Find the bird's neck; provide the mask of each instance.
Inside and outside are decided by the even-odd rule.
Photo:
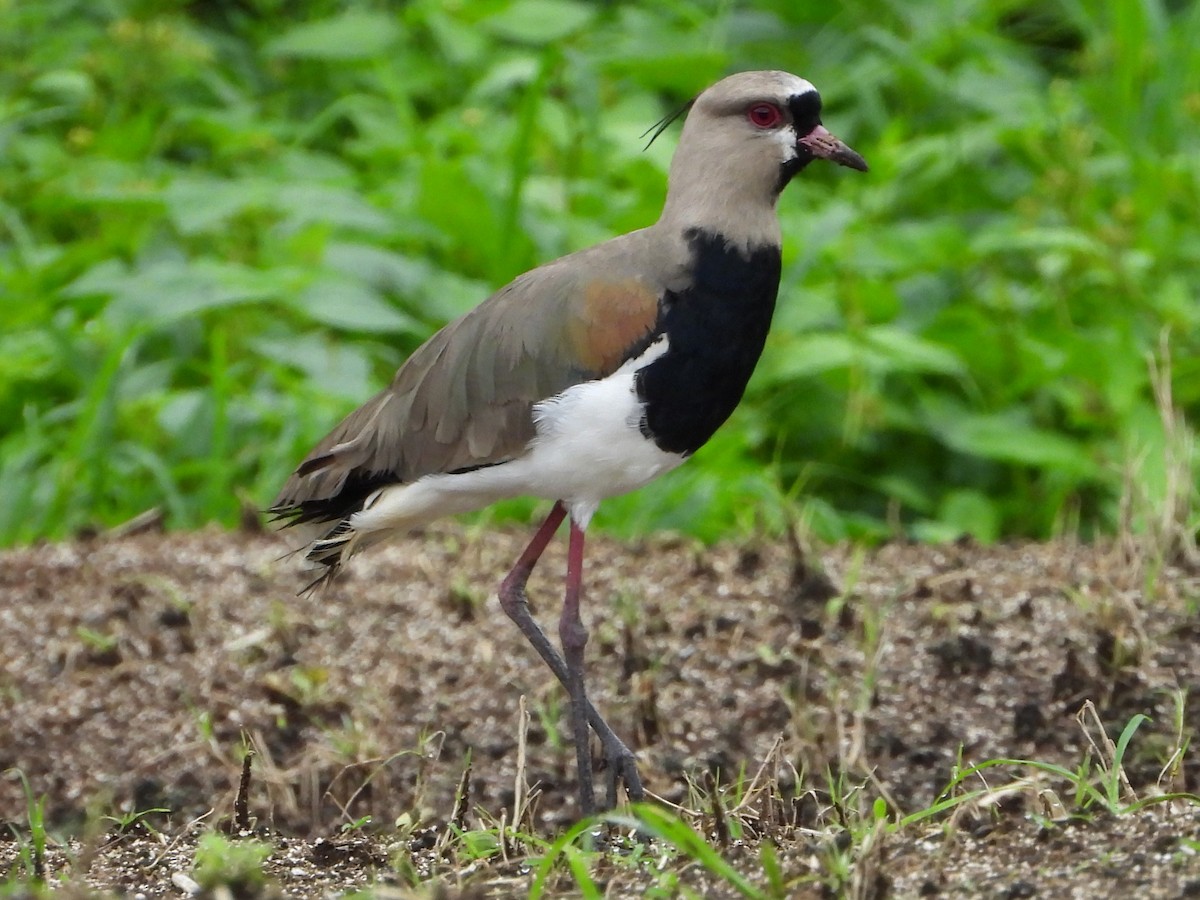
[[[720,236],[730,245],[747,254],[761,247],[778,247],[781,239],[779,216],[775,214],[774,199],[746,194],[718,181],[707,183],[702,181],[682,186],[672,185],[659,218],[660,228],[681,234],[693,229]]]
[[[781,242],[781,232],[775,204],[779,193],[777,185],[748,183],[744,174],[737,172],[735,161],[724,161],[710,167],[684,164],[672,166],[667,197],[659,223],[661,228],[682,233],[694,228],[723,237],[728,244],[747,253],[761,247],[778,247]]]

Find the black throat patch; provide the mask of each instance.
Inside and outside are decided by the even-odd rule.
[[[642,433],[664,451],[689,455],[703,445],[736,408],[762,351],[774,311],[781,271],[780,247],[762,246],[744,253],[730,246],[722,236],[693,228],[685,233],[692,252],[690,284],[684,291],[666,293],[661,302],[656,335],[667,335],[667,351],[636,374],[636,392],[645,405]]]

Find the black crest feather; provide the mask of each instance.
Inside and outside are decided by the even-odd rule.
[[[678,118],[688,112],[695,102],[696,98],[693,98],[685,104],[673,112],[669,113],[640,135],[644,138],[647,134],[651,135],[649,140],[643,149],[644,150],[648,149],[661,134]]]

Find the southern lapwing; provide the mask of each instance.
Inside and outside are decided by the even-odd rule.
[[[307,559],[325,568],[315,584],[329,580],[354,553],[380,540],[450,514],[476,510],[504,498],[526,495],[555,501],[550,513],[498,589],[500,603],[569,693],[583,815],[594,813],[589,724],[599,736],[607,766],[608,805],[615,805],[618,780],[634,802],[645,796],[633,755],[591,704],[584,688],[584,650],[588,634],[580,616],[584,533],[602,499],[633,490],[680,465],[709,439],[737,406],[763,348],[773,314],[781,270],[781,235],[775,205],[788,181],[816,158],[866,172],[866,161],[821,126],[821,98],[810,82],[779,70],[728,76],[696,97],[690,107],[670,169],[666,203],[656,224],[553,261],[520,276],[432,337],[406,360],[389,386],[347,417],[300,463],[270,510],[291,524],[315,523],[320,529],[307,548]],[[561,656],[528,611],[525,589],[531,571],[562,521],[570,518],[565,596],[559,626]]]

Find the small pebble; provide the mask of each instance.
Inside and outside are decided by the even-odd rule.
[[[190,896],[196,896],[200,894],[202,890],[201,885],[188,875],[182,872],[176,872],[171,875],[171,882],[181,890]]]

